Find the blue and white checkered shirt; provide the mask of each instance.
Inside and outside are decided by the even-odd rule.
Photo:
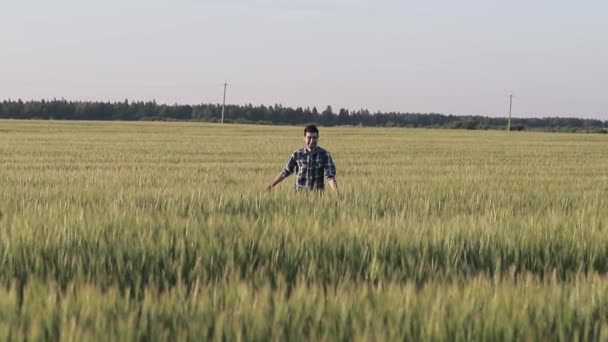
[[[282,171],[283,176],[287,177],[295,171],[296,171],[295,191],[304,189],[313,190],[324,190],[324,177],[330,180],[335,178],[336,172],[336,168],[330,153],[317,145],[309,154],[304,147],[293,152]]]

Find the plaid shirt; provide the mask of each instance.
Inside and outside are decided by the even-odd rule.
[[[324,177],[330,180],[335,178],[336,173],[336,169],[330,153],[321,147],[317,146],[311,153],[307,153],[306,148],[299,149],[292,153],[286,165],[282,170],[282,174],[286,177],[296,171],[296,175],[295,190],[309,189],[310,190],[324,190]]]

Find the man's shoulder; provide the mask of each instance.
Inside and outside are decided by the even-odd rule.
[[[299,156],[304,156],[308,154],[308,153],[305,147],[303,147],[295,150],[292,154],[292,155]],[[313,153],[316,154],[318,153],[323,155],[330,154],[329,151],[317,145]]]
[[[296,149],[296,150],[291,154],[296,155],[306,154],[306,150],[305,147],[304,147]]]
[[[320,146],[317,146],[317,152],[323,154],[330,154],[328,150],[325,149]]]
[[[299,159],[306,155],[306,149],[304,148],[299,148],[292,152],[291,157],[291,158],[295,158]]]

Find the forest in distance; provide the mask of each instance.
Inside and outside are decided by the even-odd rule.
[[[508,121],[507,117],[493,117],[469,115],[465,116],[428,113],[371,112],[367,109],[351,110],[342,108],[336,111],[330,105],[321,111],[315,107],[295,108],[279,105],[229,105],[225,106],[224,121],[230,123],[278,125],[300,125],[310,123],[316,123],[323,126],[403,127],[418,128],[437,128],[483,130],[507,130]],[[220,122],[222,108],[222,104],[198,104],[194,105],[182,104],[160,104],[154,101],[133,101],[125,100],[121,102],[81,101],[69,101],[64,99],[42,100],[8,100],[0,101],[0,119],[90,120],[141,121],[183,121]],[[511,130],[524,131],[608,133],[608,120],[568,117],[522,118],[518,117],[511,120]]]

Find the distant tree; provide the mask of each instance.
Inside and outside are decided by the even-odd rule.
[[[349,121],[350,117],[349,112],[347,109],[341,108],[339,111],[337,121],[338,121],[338,125],[345,125],[349,124]]]
[[[334,114],[331,106],[329,105],[328,105],[321,115],[321,121],[324,125],[331,126],[335,125],[337,120],[336,121],[337,117]]]

